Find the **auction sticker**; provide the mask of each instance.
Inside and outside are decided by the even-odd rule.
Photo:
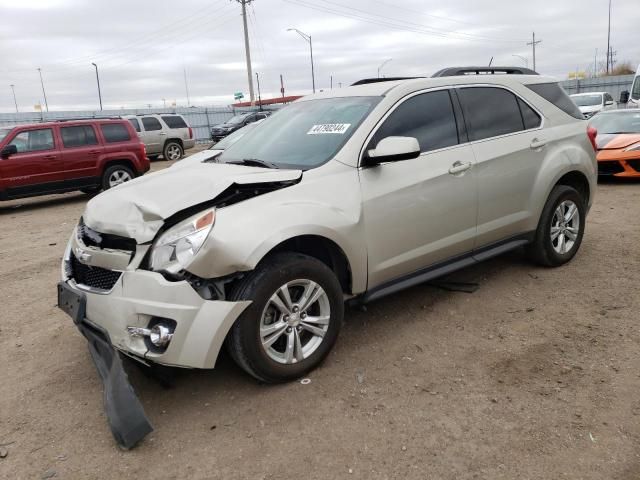
[[[352,124],[321,124],[319,125],[313,125],[306,135],[331,134],[344,134]]]

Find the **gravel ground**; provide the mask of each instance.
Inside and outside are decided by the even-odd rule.
[[[215,371],[177,371],[171,389],[166,389],[131,366],[129,376],[156,429],[136,450],[121,452],[113,442],[103,411],[101,385],[83,339],[66,316],[55,307],[60,258],[69,233],[83,210],[87,197],[79,193],[0,203],[0,479],[80,478],[271,479],[325,478],[472,479],[640,479],[640,294],[640,182],[601,184],[581,251],[571,264],[559,269],[534,268],[518,251],[455,274],[454,279],[480,283],[474,294],[447,291],[421,285],[368,306],[368,311],[348,310],[341,338],[326,362],[310,375],[311,384],[260,385],[242,373],[227,357]],[[165,168],[169,162],[154,162],[153,169]]]

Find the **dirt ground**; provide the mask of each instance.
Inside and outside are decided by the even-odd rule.
[[[455,274],[455,279],[480,283],[474,294],[445,291],[431,286],[419,286],[367,306],[369,311],[347,310],[345,327],[333,353],[310,377],[311,384],[261,385],[244,374],[226,356],[215,371],[179,371],[170,390],[130,367],[130,378],[156,429],[137,449],[125,453],[116,447],[104,417],[101,384],[83,339],[67,316],[55,307],[60,258],[71,230],[81,214],[88,197],[79,193],[0,203],[0,458],[0,479],[103,479],[126,478],[190,479],[323,479],[346,478],[381,479],[640,479],[640,182],[601,184],[581,251],[571,264],[559,269],[534,268],[518,251]],[[154,162],[154,169],[167,167],[167,162]]]

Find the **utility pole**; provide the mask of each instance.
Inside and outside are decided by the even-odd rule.
[[[15,90],[15,86],[16,85],[12,84],[10,86],[12,90],[13,94],[14,102],[16,110],[16,114],[17,113],[19,112],[18,107],[17,101],[16,98]]]
[[[235,0],[242,5],[242,13],[244,29],[244,35],[245,47],[247,70],[247,74],[248,78],[250,99],[251,103],[254,103],[255,98],[254,91],[252,69],[251,62],[250,47],[248,29],[247,20],[246,5],[251,3],[254,0]]]
[[[332,91],[333,87],[333,75],[331,75],[330,78],[330,88]]]
[[[598,50],[596,47],[595,51],[594,60],[594,65],[593,78],[596,78],[597,76],[597,58]]]
[[[608,26],[607,49],[607,58],[606,73],[609,74],[610,72],[610,65],[612,64],[611,57],[611,48],[610,44],[611,32],[611,16],[612,4],[612,0],[609,0],[608,22]]]
[[[527,43],[528,46],[532,46],[533,54],[533,70],[536,71],[536,45],[542,43],[542,40],[540,40],[536,41],[535,32],[533,32],[532,41],[532,42]]]
[[[166,108],[166,99],[164,98],[162,98],[163,104],[163,108],[167,109]]]
[[[41,70],[41,68],[37,68],[38,71],[40,76],[41,83],[44,99],[46,110],[48,112],[49,112],[48,103],[44,86]]]
[[[95,68],[96,73],[97,83],[99,98],[100,110],[102,111],[103,109],[101,93],[100,82],[97,64],[92,62],[92,64]]]
[[[259,110],[262,111],[262,105],[260,89],[259,77],[259,73],[257,72],[255,73],[256,77],[258,94],[258,98]]]
[[[187,99],[187,107],[190,107],[190,98],[188,84],[186,67],[183,66],[183,70],[184,76],[185,87]]]

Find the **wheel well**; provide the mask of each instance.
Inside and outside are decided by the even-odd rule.
[[[178,138],[172,138],[166,140],[164,145],[163,147],[163,151],[167,144],[174,142],[172,143],[178,143],[184,150],[184,145],[182,140]]]
[[[566,174],[557,181],[556,185],[562,185],[569,186],[577,190],[584,200],[585,202],[585,207],[588,203],[590,198],[590,190],[589,183],[585,175],[577,171],[573,171]]]
[[[344,293],[351,293],[352,289],[352,278],[351,269],[347,257],[341,248],[334,242],[324,237],[313,235],[305,235],[286,240],[275,247],[265,256],[265,258],[274,253],[287,252],[295,252],[310,256],[320,261],[329,267],[336,275]]]
[[[109,167],[117,165],[122,165],[127,167],[131,169],[134,174],[134,175],[138,175],[138,171],[137,170],[131,161],[125,159],[122,159],[118,160],[112,160],[105,164],[102,174],[104,175],[104,173]]]

